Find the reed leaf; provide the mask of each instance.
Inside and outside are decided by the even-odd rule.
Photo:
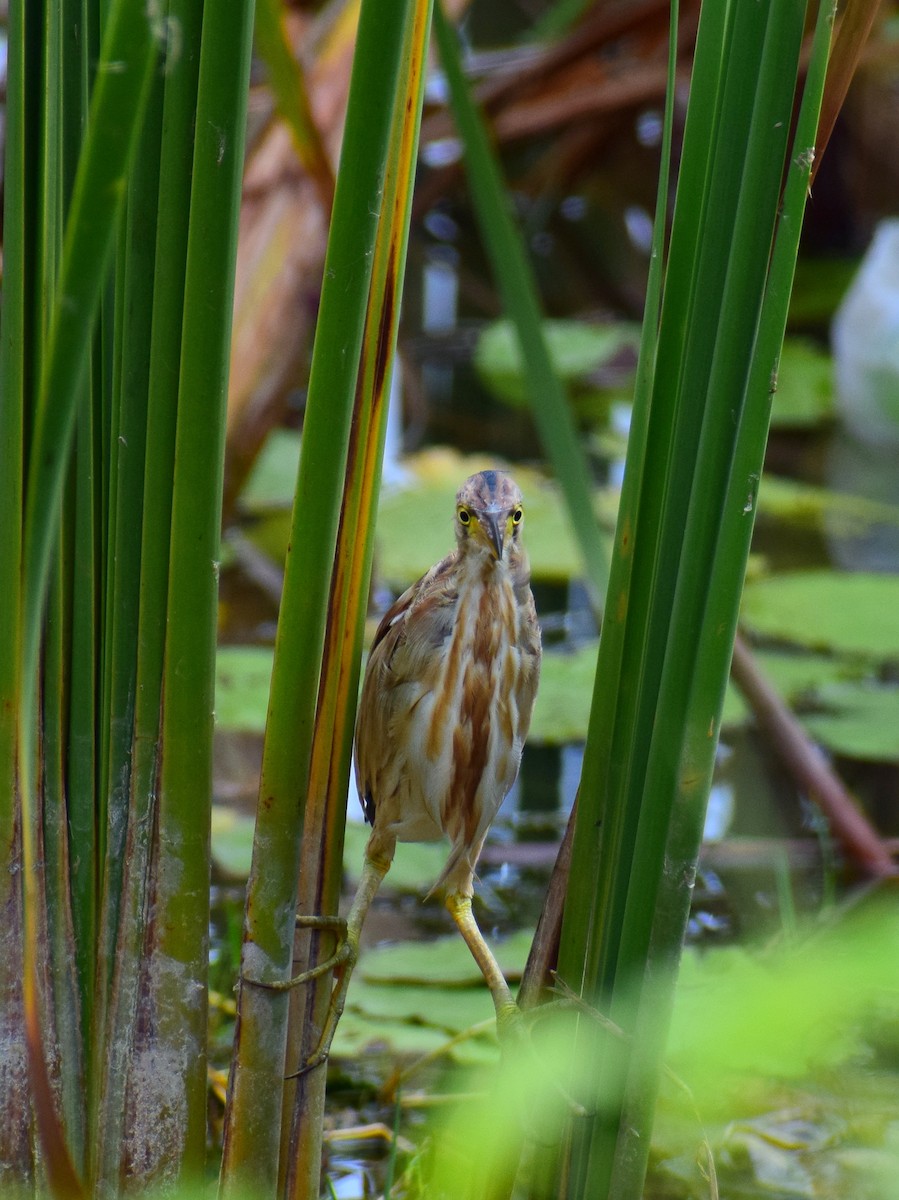
[[[374,546],[374,532],[388,404],[405,265],[431,19],[431,0],[410,4],[394,98],[380,218],[374,242],[372,270],[335,555],[305,815],[298,899],[299,912],[337,914],[342,877],[345,807],[356,712],[362,644]],[[321,1069],[288,1082],[290,1127],[286,1148],[286,1195],[317,1196],[320,1174],[326,1071]],[[291,997],[291,1034],[287,1062],[288,1079],[315,1050],[331,1000],[331,976],[325,975]],[[294,965],[298,971],[313,965],[320,955],[320,937],[299,935]]]
[[[283,983],[290,974],[299,861],[325,625],[340,506],[381,203],[396,87],[410,5],[385,5],[369,0],[362,5],[314,350],[271,685],[252,864],[248,890],[234,1054],[229,1092],[221,1182],[224,1194],[233,1195],[250,1186],[262,1196],[273,1194],[277,1185],[282,1096],[274,1082],[283,1078],[289,996],[247,981]],[[372,96],[387,97],[386,103],[372,104]]]
[[[575,1139],[569,1195],[641,1196],[662,1051],[710,780],[754,505],[753,481],[761,472],[770,393],[762,368],[752,368],[760,320],[767,335],[761,358],[769,370],[778,353],[786,315],[782,277],[770,293],[778,307],[773,326],[764,308],[804,19],[803,5],[776,3],[751,11],[744,6],[704,6],[699,31],[652,389],[635,400],[647,430],[645,447],[631,445],[627,467],[641,478],[636,491],[622,498],[609,610],[603,631],[574,850],[570,913],[566,913],[561,967],[630,1037],[612,1049],[599,1069],[599,1116],[590,1133]],[[826,56],[826,40],[816,42],[816,81]],[[795,242],[774,261],[795,261]],[[602,694],[611,675],[619,683],[612,696]],[[625,581],[626,604],[615,593],[619,578]],[[624,557],[633,557],[633,571],[624,570]],[[786,218],[798,225],[802,209]],[[752,428],[751,447],[740,439]],[[598,843],[591,831],[602,821]]]

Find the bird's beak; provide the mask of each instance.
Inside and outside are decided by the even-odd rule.
[[[480,522],[497,560],[502,560],[505,531],[505,523],[504,514],[495,514],[485,513],[480,515]]]

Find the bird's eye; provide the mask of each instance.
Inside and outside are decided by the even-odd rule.
[[[523,511],[521,507],[518,507],[513,510],[512,517],[512,521],[515,526],[521,523],[523,516]]]
[[[470,524],[471,518],[470,514],[467,509],[461,507],[458,511],[458,519],[463,526],[467,526]]]

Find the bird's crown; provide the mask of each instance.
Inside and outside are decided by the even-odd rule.
[[[507,472],[488,470],[473,475],[464,482],[457,493],[456,503],[481,512],[505,512],[522,503],[521,490]]]

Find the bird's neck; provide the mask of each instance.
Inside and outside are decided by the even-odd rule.
[[[462,553],[462,576],[469,584],[490,587],[509,585],[517,590],[528,585],[530,578],[530,568],[526,553],[516,546],[507,549],[502,559],[497,559],[488,553],[473,549]]]

